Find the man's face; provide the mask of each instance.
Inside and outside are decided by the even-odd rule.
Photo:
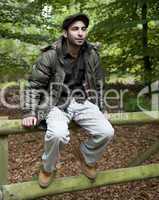
[[[67,31],[64,32],[64,36],[67,38],[69,43],[76,46],[80,46],[83,45],[83,44],[85,41],[87,34],[87,30],[85,24],[84,25],[83,21],[77,21],[73,23],[69,26],[69,27]]]

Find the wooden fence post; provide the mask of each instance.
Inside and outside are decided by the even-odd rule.
[[[8,183],[8,135],[4,136],[0,136],[0,185],[4,185]]]

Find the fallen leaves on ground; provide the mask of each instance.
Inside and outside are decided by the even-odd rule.
[[[143,125],[115,126],[115,136],[113,140],[109,145],[106,150],[102,158],[97,165],[99,170],[115,169],[127,166],[128,162],[137,156],[139,152],[143,152],[153,144],[159,137],[159,124],[147,124]],[[40,132],[36,133],[31,133],[19,135],[13,135],[9,136],[9,179],[10,183],[20,182],[24,181],[28,181],[34,179],[34,177],[38,175],[39,167],[41,163],[41,156],[43,152],[43,140],[44,134]],[[111,185],[83,191],[62,194],[50,197],[42,197],[37,200],[98,200],[159,200],[159,179],[156,178],[143,181],[137,181],[123,184]],[[71,131],[71,140],[69,144],[65,146],[64,150],[61,153],[61,159],[58,165],[59,177],[79,175],[81,171],[77,163],[77,159],[75,157],[73,153],[73,146],[77,144],[78,141],[82,141],[86,138],[87,133],[79,128],[76,132]],[[148,160],[144,162],[144,164],[157,163],[159,160],[159,154],[155,154]]]

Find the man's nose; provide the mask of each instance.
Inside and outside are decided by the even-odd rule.
[[[78,31],[78,35],[81,36],[83,35],[83,32],[80,28]]]

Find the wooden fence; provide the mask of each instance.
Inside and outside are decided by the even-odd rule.
[[[74,191],[97,187],[105,185],[125,182],[144,179],[148,178],[159,177],[159,164],[154,164],[142,166],[132,167],[103,171],[99,172],[95,181],[93,182],[88,179],[82,175],[73,177],[59,178],[54,181],[47,189],[41,189],[36,181],[32,181],[20,183],[12,184],[8,184],[8,135],[15,134],[32,133],[40,130],[37,128],[25,128],[21,126],[21,119],[9,120],[4,118],[0,122],[0,183],[1,187],[0,192],[0,199],[7,200],[21,200],[34,199],[42,196],[55,194]],[[106,114],[106,115],[113,125],[133,124],[159,122],[159,112],[153,111],[149,112],[119,113]],[[159,145],[155,145],[155,152],[153,147],[153,153],[157,152],[159,149]],[[143,161],[149,157],[152,153],[150,153],[145,155]]]

